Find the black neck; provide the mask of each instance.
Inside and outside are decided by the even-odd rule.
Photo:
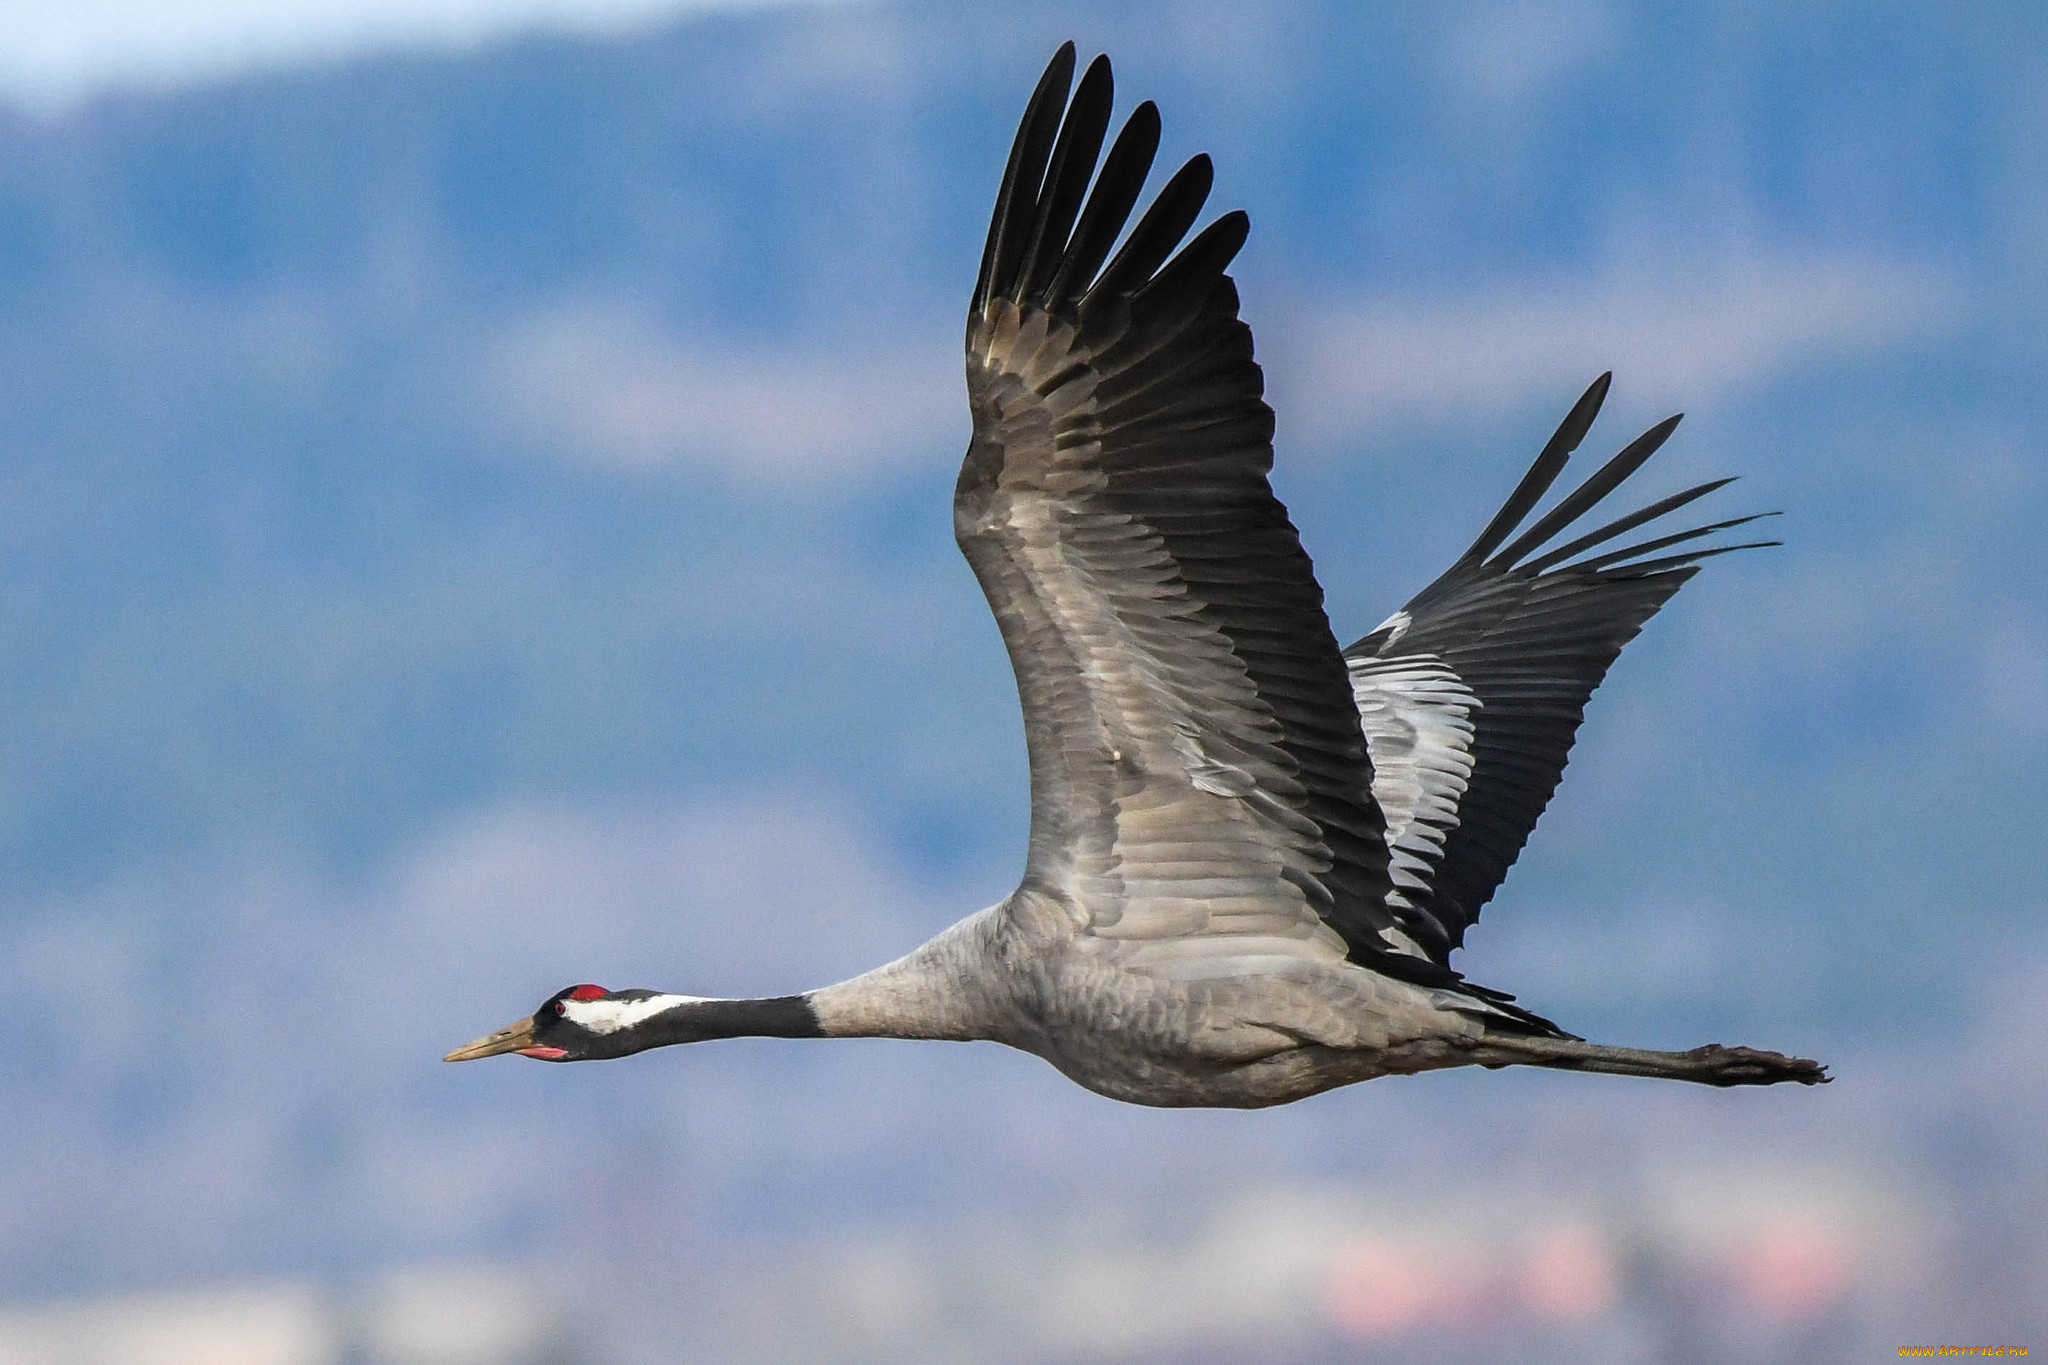
[[[754,999],[710,999],[688,1003],[652,1016],[637,1026],[614,1035],[623,1052],[634,1052],[656,1047],[734,1037],[815,1038],[825,1035],[807,995]]]

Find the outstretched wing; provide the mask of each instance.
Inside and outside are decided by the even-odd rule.
[[[1395,910],[1435,960],[1445,961],[1499,885],[1557,786],[1588,699],[1622,648],[1709,556],[1778,542],[1726,544],[1659,553],[1756,519],[1743,517],[1656,536],[1618,549],[1586,554],[1726,485],[1728,478],[1686,489],[1556,546],[1551,544],[1647,461],[1679,423],[1673,416],[1638,438],[1519,536],[1516,532],[1559,475],[1593,422],[1611,380],[1604,374],[1583,395],[1491,524],[1452,567],[1386,623],[1344,651],[1375,769],[1374,791],[1386,819]]]
[[[1248,233],[1241,211],[1219,217],[1168,260],[1197,217],[1212,180],[1208,158],[1197,156],[1171,178],[1111,259],[1156,151],[1160,120],[1149,102],[1132,113],[1088,188],[1109,124],[1112,79],[1106,58],[1091,64],[1061,117],[1075,58],[1069,44],[1052,61],[1028,107],[1005,174],[966,328],[966,368],[975,429],[955,493],[955,533],[997,617],[1019,683],[1033,784],[1031,837],[1024,886],[1067,907],[1076,933],[1138,968],[1189,975],[1236,970],[1253,958],[1345,956],[1433,980],[1454,980],[1436,963],[1400,951],[1402,932],[1389,912],[1386,846],[1350,682],[1298,535],[1270,488],[1272,418],[1227,266]]]

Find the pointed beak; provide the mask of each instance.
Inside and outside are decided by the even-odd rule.
[[[534,1021],[529,1017],[511,1026],[487,1035],[446,1054],[444,1062],[458,1062],[524,1050],[535,1046]]]

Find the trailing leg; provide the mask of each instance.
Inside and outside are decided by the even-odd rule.
[[[1757,1049],[1709,1044],[1683,1053],[1609,1046],[1574,1039],[1494,1034],[1474,1047],[1474,1061],[1483,1066],[1531,1065],[1570,1070],[1673,1079],[1718,1086],[1765,1085],[1789,1081],[1810,1085],[1830,1080],[1822,1063]]]

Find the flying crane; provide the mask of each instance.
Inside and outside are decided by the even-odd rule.
[[[512,1052],[553,1062],[613,1058],[661,1046],[738,1036],[994,1040],[1038,1055],[1087,1088],[1126,1102],[1170,1106],[1266,1107],[1386,1074],[1517,1064],[1735,1085],[1826,1081],[1820,1063],[1740,1046],[1660,1051],[1590,1044],[1451,967],[1450,958],[1518,855],[1560,778],[1587,700],[1623,647],[1708,557],[1770,543],[1710,541],[1753,516],[1630,536],[1729,482],[1706,482],[1585,530],[1580,523],[1658,450],[1679,419],[1655,425],[1539,516],[1536,510],[1591,427],[1610,384],[1604,374],[1579,399],[1495,517],[1449,569],[1386,622],[1341,651],[1295,528],[1269,486],[1274,423],[1228,267],[1249,233],[1244,212],[1227,212],[1185,242],[1211,189],[1211,161],[1199,154],[1172,175],[1126,234],[1160,141],[1158,110],[1140,103],[1109,146],[1112,71],[1098,56],[1071,91],[1076,52],[1062,46],[1031,96],[1005,170],[966,324],[966,376],[974,429],[953,497],[954,533],[999,622],[1023,707],[1032,791],[1028,854],[1017,890],[894,962],[804,995],[735,1000],[577,985],[554,994],[530,1017],[446,1055],[453,1062]]]

